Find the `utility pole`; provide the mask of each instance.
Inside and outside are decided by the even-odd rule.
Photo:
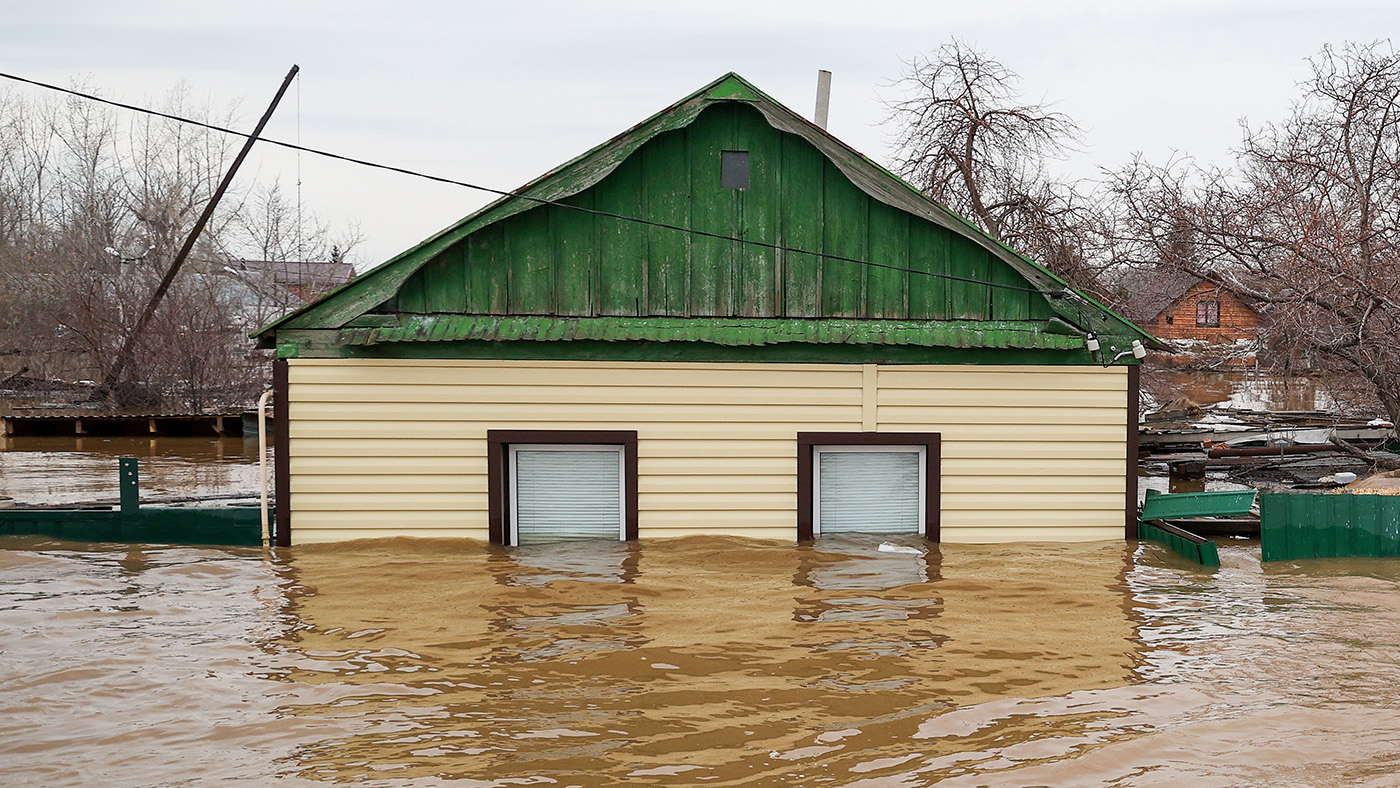
[[[237,171],[273,114],[292,81],[299,71],[299,66],[293,64],[269,106],[237,155],[181,247],[137,322],[124,339],[114,363],[102,382],[108,392],[112,392],[121,381],[132,356],[139,337],[144,333],[174,279],[233,179]]]

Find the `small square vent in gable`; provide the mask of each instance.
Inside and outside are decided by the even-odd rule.
[[[721,151],[721,184],[722,188],[739,189],[747,189],[750,184],[750,164],[748,151]]]

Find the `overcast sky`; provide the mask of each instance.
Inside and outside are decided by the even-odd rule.
[[[325,149],[506,189],[514,188],[628,127],[729,70],[737,71],[805,117],[811,114],[818,68],[834,71],[830,131],[879,162],[888,162],[891,129],[880,125],[904,61],[957,36],[1018,71],[1029,98],[1050,101],[1084,127],[1083,151],[1061,165],[1067,177],[1092,177],[1101,167],[1118,168],[1137,151],[1157,162],[1180,150],[1206,162],[1228,163],[1243,117],[1256,123],[1282,117],[1307,73],[1306,59],[1325,44],[1390,38],[1400,22],[1398,2],[1266,2],[1262,0],[909,2],[628,1],[514,2],[128,2],[7,2],[0,30],[0,71],[62,84],[81,78],[112,97],[140,104],[182,80],[217,106],[240,101],[244,127],[251,127],[292,63],[302,66],[300,85],[289,93],[266,135]],[[305,205],[333,222],[357,221],[366,237],[356,260],[362,269],[381,262],[483,205],[488,197],[476,192],[303,156],[300,163]],[[296,154],[272,149],[251,158],[239,181],[296,183]]]

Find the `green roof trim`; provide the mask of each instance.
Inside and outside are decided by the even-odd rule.
[[[760,95],[755,88],[736,74],[731,73],[722,78],[710,88],[706,97],[710,99],[725,100],[736,100],[756,101],[760,100]]]
[[[366,346],[389,343],[477,341],[529,341],[548,342],[586,340],[625,342],[699,342],[730,347],[771,345],[783,343],[922,346],[927,347],[1077,350],[1085,347],[1082,335],[1054,331],[1055,325],[1039,321],[1016,322],[884,321],[832,319],[732,318],[648,318],[489,316],[412,316],[398,325],[342,328],[338,336],[339,345]]]
[[[816,148],[869,197],[950,230],[977,243],[1011,266],[1028,284],[1041,292],[1054,312],[1080,332],[1139,339],[1150,346],[1162,347],[1160,341],[1088,296],[1078,292],[1053,273],[998,242],[960,216],[927,197],[915,187],[779,103],[740,76],[731,71],[619,135],[570,160],[517,190],[514,195],[501,197],[467,217],[328,294],[259,330],[255,335],[269,343],[277,331],[287,329],[339,329],[388,300],[419,269],[458,241],[485,227],[537,206],[540,200],[560,201],[598,184],[644,144],[662,133],[683,128],[694,122],[705,108],[719,102],[742,101],[758,109],[773,128],[801,137]],[[777,318],[754,319],[752,330],[777,330],[793,320]]]

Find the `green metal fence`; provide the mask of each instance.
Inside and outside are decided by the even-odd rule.
[[[1262,560],[1269,561],[1322,557],[1371,557],[1400,556],[1400,496],[1369,494],[1277,493],[1261,495],[1261,526]]]

